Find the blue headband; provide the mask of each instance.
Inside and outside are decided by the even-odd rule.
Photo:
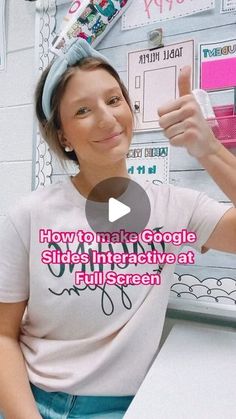
[[[109,63],[108,59],[107,59],[101,54],[90,46],[87,41],[81,38],[77,38],[70,46],[66,53],[61,56],[57,57],[54,61],[47,76],[44,87],[42,97],[42,105],[43,111],[48,121],[51,115],[51,110],[50,106],[52,94],[59,81],[59,80],[68,67],[73,65],[79,61],[83,58],[90,57],[100,58]]]

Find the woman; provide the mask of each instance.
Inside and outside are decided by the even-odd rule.
[[[0,370],[0,408],[7,419],[44,418],[94,418],[115,419],[123,416],[149,368],[157,352],[165,316],[174,264],[154,264],[136,265],[122,264],[100,265],[99,270],[136,273],[161,272],[161,286],[151,286],[74,286],[74,270],[91,272],[99,268],[90,263],[42,263],[42,253],[45,249],[78,254],[91,254],[92,250],[117,252],[138,253],[156,250],[179,254],[180,248],[170,243],[107,243],[103,245],[76,241],[56,242],[50,239],[50,232],[72,232],[90,230],[85,214],[86,199],[94,186],[105,179],[116,177],[129,179],[125,159],[132,139],[133,117],[127,92],[114,69],[83,40],[77,40],[63,58],[58,59],[41,77],[36,91],[36,111],[42,132],[51,147],[59,156],[76,161],[81,169],[76,176],[65,181],[31,193],[27,198],[23,199],[16,210],[11,211],[1,229],[0,254],[1,267],[0,280],[0,343],[2,364]],[[164,185],[158,188],[148,184],[145,188],[151,203],[151,214],[147,227],[154,231],[180,231],[184,229],[195,232],[197,237],[194,247],[200,251],[211,248],[235,253],[236,210],[222,205],[195,191]],[[202,117],[200,110],[189,91],[189,70],[185,69],[179,79],[181,99],[159,110],[160,122],[171,142],[186,146],[192,154],[198,157],[213,176],[224,175],[224,188],[230,197],[234,194],[228,180],[235,169],[235,160],[230,158],[218,143]],[[94,196],[94,200],[101,205],[111,190]],[[115,191],[117,198],[124,193],[123,185]]]

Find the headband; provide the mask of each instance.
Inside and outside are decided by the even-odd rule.
[[[109,64],[109,61],[101,54],[90,46],[87,41],[81,38],[77,38],[70,46],[67,51],[61,56],[56,57],[50,69],[45,82],[42,97],[42,105],[43,111],[48,121],[51,115],[51,106],[50,108],[52,94],[60,79],[68,67],[72,66],[83,58],[90,57],[100,58],[105,61]]]

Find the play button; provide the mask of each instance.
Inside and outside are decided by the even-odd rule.
[[[131,208],[114,198],[109,198],[109,199],[108,218],[110,222],[113,222],[121,218],[131,212]]]
[[[150,203],[147,193],[141,185],[135,181],[129,178],[117,177],[112,177],[97,184],[92,190],[87,198],[85,208],[87,221],[91,228],[95,232],[118,232],[122,230],[139,233],[145,228],[149,220],[151,210]]]

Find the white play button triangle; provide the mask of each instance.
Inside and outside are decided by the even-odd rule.
[[[145,229],[149,220],[151,212],[151,207],[149,197],[145,190],[148,187],[146,183],[144,188],[138,183],[127,177],[111,177],[100,182],[93,188],[86,200],[85,212],[88,223],[93,231],[97,233],[102,232],[118,232],[122,230],[129,232],[135,232],[138,234]],[[120,196],[117,192],[121,192]]]
[[[126,205],[114,198],[109,198],[108,217],[109,221],[112,222],[113,222],[128,214],[131,210],[129,206]]]

